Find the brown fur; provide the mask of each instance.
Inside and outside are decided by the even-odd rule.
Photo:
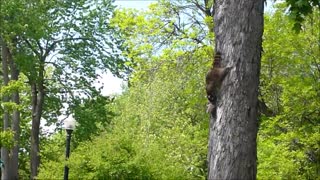
[[[217,52],[214,58],[214,62],[212,67],[209,71],[206,76],[206,87],[207,97],[209,101],[209,103],[212,105],[209,111],[208,109],[207,111],[211,112],[215,110],[216,103],[217,101],[217,97],[219,93],[220,88],[223,80],[227,74],[229,72],[230,68],[222,68],[221,65],[221,54],[218,52]],[[212,108],[213,105],[214,108]]]

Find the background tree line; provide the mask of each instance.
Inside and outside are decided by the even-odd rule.
[[[65,137],[59,117],[64,104],[68,104],[65,115],[74,114],[78,124],[72,144],[71,159],[67,162],[70,168],[70,178],[193,179],[205,179],[207,175],[207,163],[209,116],[205,113],[206,103],[204,77],[212,62],[214,47],[212,1],[161,1],[151,5],[147,11],[140,11],[129,9],[116,9],[111,1],[54,1],[56,2],[2,0],[0,13],[1,27],[1,106],[0,113],[3,117],[1,137],[1,157],[7,168],[2,173],[3,179],[26,178],[59,178],[63,176]],[[290,1],[273,6],[273,10],[264,15],[264,28],[259,97],[267,109],[259,118],[258,147],[258,179],[275,178],[282,179],[286,178],[315,179],[320,175],[319,126],[320,33],[319,10],[316,1],[301,1],[301,5]],[[129,84],[121,95],[110,97],[102,96],[100,90],[91,85],[98,78],[97,69],[109,70],[120,77],[125,74]],[[56,127],[54,134],[46,134],[41,127],[52,125]],[[291,10],[287,13],[288,4]]]

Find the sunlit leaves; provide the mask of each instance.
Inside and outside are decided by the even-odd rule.
[[[5,130],[7,131],[0,132],[0,145],[1,147],[5,147],[9,149],[13,147],[15,142],[13,140],[14,132],[13,132],[9,130]]]
[[[206,99],[204,93],[204,75],[212,59],[212,46],[197,45],[188,35],[192,34],[192,38],[196,38],[199,32],[197,28],[183,30],[178,34],[171,34],[174,27],[169,11],[176,11],[176,7],[168,2],[161,4],[153,5],[150,11],[140,14],[134,11],[129,10],[117,12],[112,20],[113,25],[119,29],[121,35],[127,38],[125,42],[126,48],[125,55],[133,60],[129,63],[134,70],[130,77],[130,86],[124,94],[116,99],[111,107],[116,116],[111,123],[112,127],[97,137],[92,137],[90,142],[82,142],[73,153],[69,162],[70,168],[70,176],[74,178],[98,178],[169,179],[204,179],[206,170],[205,163],[207,148],[207,139],[208,117],[205,113],[206,105]],[[95,117],[104,114],[102,103],[93,100],[85,102],[75,109],[85,128],[86,123],[90,128],[96,125],[91,116]],[[50,175],[45,165],[40,177],[53,178],[58,177]],[[49,167],[61,161],[55,160],[57,162],[48,162]],[[169,10],[163,7],[170,5]],[[106,118],[104,115],[98,119]],[[157,49],[161,46],[161,50]]]
[[[298,35],[292,30],[293,24],[286,15],[282,13],[280,8],[274,14],[266,16],[265,20],[266,24],[264,34],[264,54],[262,63],[261,84],[261,89],[262,97],[273,111],[275,116],[261,119],[258,145],[258,155],[259,159],[258,174],[258,178],[264,179],[267,178],[314,178],[318,176],[317,167],[319,152],[319,117],[320,109],[319,82],[320,76],[318,68],[320,63],[317,58],[320,54],[317,37],[319,33],[319,21],[313,21],[314,18],[319,19],[319,13],[317,10],[310,15],[302,25],[303,29]]]
[[[97,137],[92,136],[89,141],[82,142],[73,151],[69,162],[70,168],[70,177],[76,178],[100,179],[104,178],[163,179],[203,179],[206,175],[205,163],[207,148],[208,115],[205,114],[206,104],[204,85],[204,76],[212,61],[213,48],[210,44],[210,39],[214,35],[203,32],[196,28],[186,28],[173,36],[177,15],[184,9],[167,1],[163,1],[159,4],[151,5],[150,10],[142,13],[133,10],[117,11],[112,20],[113,25],[125,39],[124,46],[125,50],[124,55],[132,61],[126,63],[133,71],[129,80],[130,85],[123,94],[115,99],[112,106],[106,105],[116,115],[111,123],[111,127]],[[294,25],[283,12],[283,8],[271,15],[267,15],[265,19],[264,47],[261,77],[261,96],[273,113],[272,117],[261,117],[260,122],[258,144],[258,179],[314,179],[318,177],[317,166],[319,162],[319,76],[319,59],[318,43],[319,25],[312,20],[318,19],[319,13],[314,11],[313,18],[307,18],[303,26],[303,30],[300,34],[296,34],[291,30]],[[102,122],[109,122],[105,115],[104,98],[77,102],[79,106],[74,108],[82,122],[88,127],[88,132],[101,129],[91,116]],[[48,156],[54,159],[44,164],[40,178],[58,178],[62,176],[62,170],[55,174],[51,173],[53,169],[61,169],[64,163],[63,154],[58,152],[58,147],[50,146],[60,158],[54,158],[49,151]],[[198,44],[194,39],[205,35],[204,43]],[[86,136],[85,127],[75,134]],[[207,17],[203,23],[210,24],[211,18]],[[55,143],[59,146],[63,146],[60,141]],[[105,117],[98,117],[101,113]]]

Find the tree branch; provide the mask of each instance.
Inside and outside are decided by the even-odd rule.
[[[54,49],[57,44],[65,41],[71,41],[82,40],[86,41],[87,40],[92,40],[91,38],[87,38],[82,37],[78,38],[67,38],[54,41],[46,50],[44,56],[45,57],[47,57],[52,50]]]
[[[32,45],[27,39],[24,39],[24,40],[29,48],[40,58],[38,59],[41,59],[41,55]]]

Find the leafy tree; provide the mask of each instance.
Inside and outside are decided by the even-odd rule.
[[[148,11],[142,12],[125,9],[116,12],[112,20],[113,26],[125,41],[123,45],[125,56],[131,60],[128,64],[132,72],[129,78],[129,85],[123,95],[116,97],[110,106],[110,99],[102,97],[90,99],[76,99],[70,109],[76,113],[76,117],[82,124],[75,133],[78,142],[74,142],[70,160],[66,162],[64,158],[64,133],[58,133],[47,139],[43,150],[39,178],[45,179],[61,178],[64,164],[70,166],[70,178],[97,179],[204,179],[207,175],[206,165],[207,137],[209,124],[205,112],[206,101],[204,89],[204,73],[211,66],[213,53],[210,14],[205,14],[204,7],[211,7],[209,2],[205,5],[195,1],[160,1],[159,3],[151,5]],[[260,96],[272,113],[259,117],[258,156],[258,178],[265,179],[273,178],[277,179],[296,178],[315,179],[317,175],[319,146],[318,104],[319,100],[318,86],[319,72],[317,35],[319,28],[313,21],[318,16],[317,12],[306,20],[301,34],[294,34],[291,30],[293,25],[285,14],[285,5],[280,5],[283,9],[265,17],[266,26],[265,31],[260,90]],[[215,25],[216,29],[225,28],[217,33],[217,49],[223,53],[223,65],[230,65],[234,67],[224,82],[221,100],[218,105],[218,119],[212,123],[215,128],[212,134],[218,143],[211,143],[210,150],[214,147],[218,154],[213,154],[219,164],[210,166],[209,179],[216,168],[221,168],[216,176],[252,179],[256,178],[256,149],[258,80],[260,58],[262,25],[262,1],[254,2],[260,6],[250,9],[261,14],[247,15],[243,8],[225,9],[233,13],[238,12],[236,16],[227,16],[233,20],[238,20],[230,27],[223,23],[232,21],[216,21]],[[247,23],[239,20],[249,18],[259,18],[258,24],[253,26],[242,26]],[[109,123],[110,116],[96,117],[101,113],[114,115],[111,126],[103,127],[104,122]],[[242,30],[239,34],[232,32],[235,27],[251,28]],[[86,118],[96,122],[85,128]],[[255,40],[254,43],[239,39],[240,34],[246,39]],[[253,29],[259,31],[259,36],[252,36]],[[95,131],[100,133],[96,136],[89,136]],[[233,35],[232,38],[225,38],[227,34]],[[236,64],[237,54],[241,60]],[[224,157],[231,161],[225,161],[219,158]],[[243,1],[244,5],[254,1]],[[214,11],[219,13],[221,5]],[[220,44],[227,44],[228,50]],[[192,17],[186,21],[185,17]],[[224,142],[225,136],[229,140]],[[226,147],[224,151],[219,147]],[[245,49],[246,45],[252,45]],[[229,48],[235,52],[229,52]],[[249,122],[252,128],[248,128]]]
[[[170,35],[174,26],[167,26],[155,32],[164,21],[184,25],[178,18],[172,18],[165,5],[176,7],[167,2],[162,2],[168,4],[155,4],[150,7],[150,11],[139,14],[132,10],[118,11],[112,21],[123,37],[127,39],[126,44],[128,48],[126,52],[128,57],[132,58],[132,68],[133,72],[130,77],[130,87],[123,96],[116,98],[113,111],[116,115],[112,128],[107,130],[98,137],[93,137],[91,142],[83,142],[74,150],[68,163],[70,170],[70,177],[77,178],[128,178],[139,179],[143,178],[158,179],[184,179],[205,178],[206,173],[207,131],[208,124],[206,120],[207,116],[205,112],[206,101],[204,93],[203,75],[211,62],[212,54],[212,47],[206,45],[209,38],[205,38],[201,44],[184,34],[193,32],[186,30],[176,35]],[[58,160],[52,160],[45,163],[41,168],[39,178],[60,178],[62,174],[52,173],[53,167],[62,168],[63,156]],[[146,37],[155,41],[144,41]],[[93,148],[95,152],[86,153]],[[150,52],[159,52],[155,56]],[[122,21],[124,16],[127,21]],[[162,41],[166,43],[161,45]]]
[[[121,43],[108,25],[108,20],[114,7],[111,1],[80,1],[52,1],[48,2],[40,1],[17,1],[13,3],[10,1],[5,1],[1,8],[6,9],[1,15],[1,19],[4,25],[1,36],[7,39],[13,37],[17,41],[10,47],[21,72],[28,78],[28,82],[32,93],[31,100],[32,111],[31,142],[31,175],[33,179],[37,174],[37,169],[40,163],[39,152],[40,118],[46,118],[50,124],[50,119],[56,120],[62,103],[57,96],[62,90],[69,93],[73,98],[67,99],[71,104],[70,100],[79,98],[82,96],[92,97],[97,92],[91,84],[98,77],[97,69],[108,69],[119,75],[119,70],[124,69],[123,60],[119,56],[117,44]],[[82,89],[81,93],[74,93],[78,89]]]
[[[320,0],[286,0],[287,5],[289,6],[289,10],[290,12],[289,14],[290,18],[294,20],[294,24],[293,29],[297,30],[295,31],[300,31],[302,26],[303,21],[307,18],[310,13],[311,15],[314,10],[319,10],[320,6]]]
[[[17,83],[18,79],[19,72],[17,68],[16,64],[8,47],[8,45],[4,39],[0,35],[1,57],[1,62],[3,81],[3,89],[1,86],[2,96],[2,102],[1,106],[3,107],[3,112],[0,114],[3,114],[3,135],[7,134],[7,131],[13,131],[13,140],[14,144],[12,148],[5,147],[5,146],[1,148],[1,156],[3,159],[5,169],[2,173],[2,179],[18,179],[18,158],[19,142],[20,120],[20,113],[18,107],[20,103],[20,99],[18,87],[19,83]]]
[[[74,134],[74,142],[82,142],[86,140],[90,140],[92,136],[99,135],[103,130],[107,129],[110,124],[112,120],[114,115],[111,109],[110,105],[113,99],[109,97],[106,97],[101,95],[93,98],[87,99],[82,99],[82,102],[78,100],[74,104],[72,108],[73,113],[76,120],[78,124],[76,128],[77,129]]]
[[[11,94],[15,94],[18,93],[23,94],[22,98],[19,98],[19,103],[12,101],[15,99],[11,98],[11,101],[3,102],[2,100],[0,112],[1,116],[6,115],[4,119],[9,121],[7,129],[1,133],[1,146],[4,150],[6,148],[7,151],[3,151],[11,154],[9,156],[5,156],[5,153],[2,154],[2,159],[5,167],[2,172],[2,178],[4,179],[21,177],[21,173],[17,172],[24,163],[18,160],[18,157],[21,157],[21,154],[25,156],[29,148],[23,143],[29,141],[29,136],[23,136],[22,134],[29,130],[26,125],[30,122],[26,117],[30,117],[29,108],[28,94],[30,94],[26,88],[26,86],[24,83],[25,77],[21,76],[18,80],[10,80],[6,86],[0,86],[0,92],[2,96],[10,97]],[[14,115],[18,110],[21,115],[15,116]],[[19,117],[19,122],[15,121]]]
[[[171,61],[164,61],[157,72],[153,74],[153,81],[147,84],[136,82],[131,86],[130,91],[115,100],[114,109],[116,116],[111,130],[106,131],[97,137],[93,137],[91,141],[84,142],[78,145],[76,149],[72,150],[71,156],[68,164],[70,168],[70,178],[123,178],[142,179],[140,178],[161,179],[166,179],[170,178],[179,179],[184,179],[205,178],[205,160],[207,149],[207,129],[208,123],[204,119],[208,117],[205,113],[205,98],[203,94],[202,84],[198,83],[202,78],[201,73],[194,77],[193,65],[199,68],[202,64],[208,62],[208,58],[204,58],[203,49],[196,52],[194,56],[190,54],[193,60],[188,63],[177,65],[175,61],[174,52],[170,53]],[[64,157],[61,152],[59,157],[42,163],[39,178],[57,178],[62,176]],[[180,73],[185,75],[180,77]],[[202,101],[198,102],[199,97]],[[184,89],[182,93],[180,89]]]
[[[299,34],[297,34],[291,30],[295,25],[285,13],[285,6],[281,3],[274,14],[267,15],[265,19],[266,24],[264,34],[264,54],[262,63],[261,86],[261,92],[269,107],[273,109],[274,117],[262,117],[258,141],[259,145],[258,152],[259,161],[258,172],[258,178],[264,179],[268,178],[291,179],[289,178],[308,179],[316,179],[319,175],[319,140],[320,136],[319,131],[319,81],[320,77],[319,64],[319,32],[320,22],[314,19],[319,19],[319,11],[315,11],[307,17]],[[273,31],[277,28],[277,32]]]

